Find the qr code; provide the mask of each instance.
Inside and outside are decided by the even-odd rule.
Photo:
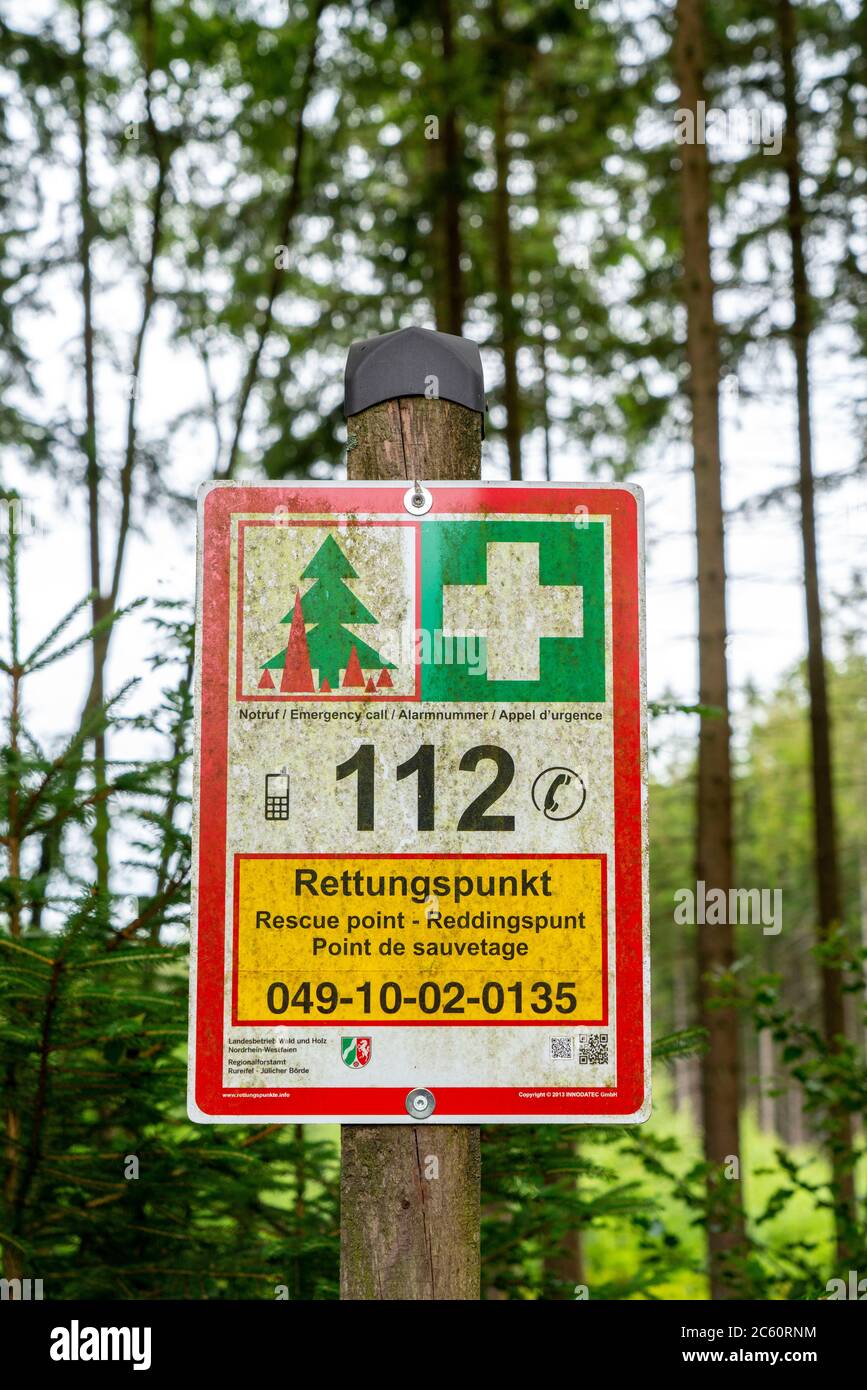
[[[579,1065],[607,1065],[609,1058],[609,1039],[607,1034],[597,1033],[579,1034]]]
[[[564,1060],[571,1061],[573,1057],[574,1041],[572,1037],[564,1036],[555,1036],[550,1038],[550,1051],[552,1060]]]

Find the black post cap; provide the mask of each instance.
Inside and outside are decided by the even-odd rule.
[[[485,392],[481,357],[477,344],[456,335],[415,327],[409,327],[350,345],[345,370],[344,415],[352,416],[376,404],[401,397],[426,396],[448,400],[482,414],[482,430],[484,435]]]

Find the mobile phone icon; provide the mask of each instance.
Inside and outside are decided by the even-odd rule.
[[[265,820],[289,820],[289,778],[287,773],[266,774],[265,799]]]

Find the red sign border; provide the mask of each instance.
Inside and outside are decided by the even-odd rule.
[[[650,1095],[645,1075],[644,906],[642,786],[642,639],[640,609],[639,496],[632,488],[481,483],[464,486],[432,484],[436,509],[429,514],[477,514],[480,492],[486,514],[574,514],[576,492],[591,514],[611,517],[612,625],[616,935],[616,1052],[619,1085],[609,1088],[436,1087],[436,1121],[563,1118],[645,1117]],[[223,1086],[223,1049],[226,858],[231,516],[261,512],[263,487],[213,483],[203,490],[199,515],[203,530],[198,647],[200,679],[200,762],[196,798],[207,788],[208,815],[200,817],[198,834],[194,1063],[190,1110],[193,1118],[203,1121],[287,1118],[409,1120],[405,1110],[406,1087],[315,1087],[271,1088],[266,1096]],[[403,508],[404,484],[288,484],[267,486],[274,507],[289,515],[390,513],[398,517]]]

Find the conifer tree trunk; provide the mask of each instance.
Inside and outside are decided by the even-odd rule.
[[[815,865],[818,899],[817,939],[823,945],[841,924],[841,909],[831,746],[831,727],[824,654],[816,527],[811,416],[809,351],[812,319],[804,243],[804,212],[801,190],[801,158],[798,114],[795,17],[789,0],[777,0],[785,119],[783,153],[788,189],[788,231],[791,254],[793,312],[791,339],[795,363],[799,458],[799,483],[807,630]],[[830,1145],[834,1199],[837,1255],[841,1270],[851,1256],[848,1234],[856,1219],[854,1181],[853,1118],[841,1109],[833,1120]],[[841,971],[824,964],[820,973],[824,1038],[833,1052],[845,1042],[845,1001]]]
[[[82,335],[84,371],[85,424],[82,438],[87,492],[92,623],[96,626],[108,610],[102,591],[101,562],[100,467],[98,457],[95,382],[95,329],[93,315],[93,286],[91,256],[96,224],[92,206],[90,188],[90,133],[88,117],[87,36],[87,13],[85,0],[77,0],[76,8],[78,45],[75,71],[80,231],[79,258],[81,275]],[[109,830],[108,815],[104,799],[96,795],[93,833],[96,886],[102,895],[107,895],[109,882],[108,835]],[[88,712],[102,705],[104,697],[104,674],[108,641],[107,632],[102,632],[92,638],[92,678],[88,701]],[[94,783],[97,794],[104,788],[106,749],[104,733],[98,730],[94,738]]]
[[[154,117],[152,102],[156,38],[152,0],[144,0],[141,10],[145,110],[149,149],[156,164],[156,177],[150,201],[149,247],[144,266],[141,310],[132,353],[123,465],[119,476],[120,512],[113,556],[104,572],[111,577],[103,588],[102,466],[99,451],[96,391],[96,338],[92,254],[98,226],[91,195],[91,131],[88,112],[87,0],[76,0],[77,38],[75,77],[75,115],[78,144],[77,176],[80,229],[78,248],[81,294],[85,424],[81,442],[85,461],[92,624],[111,617],[117,606],[130,530],[133,484],[138,452],[137,393],[147,336],[156,299],[155,272],[162,235],[164,205],[167,193],[170,154]],[[81,718],[83,722],[103,704],[111,631],[109,626],[93,637],[91,681]],[[109,888],[109,811],[105,796],[96,797],[93,832],[96,885],[103,895]],[[104,790],[106,777],[106,735],[99,729],[94,736],[94,783],[98,793]],[[45,873],[51,868],[53,835],[44,840],[40,872]],[[78,771],[77,764],[70,770],[73,781]]]
[[[462,266],[461,207],[462,181],[460,175],[461,158],[457,114],[451,92],[451,76],[455,54],[454,28],[451,0],[438,0],[438,13],[441,32],[442,54],[447,86],[443,123],[442,153],[443,169],[443,270],[442,319],[438,316],[437,328],[458,336],[462,334],[465,309]]]
[[[552,1253],[546,1252],[544,1259],[546,1271],[559,1285],[555,1298],[561,1300],[571,1300],[575,1298],[575,1286],[586,1284],[585,1275],[582,1229],[574,1223],[569,1226],[558,1248]],[[579,1141],[573,1126],[563,1126],[562,1131],[562,1149],[565,1159],[575,1159],[579,1153]],[[567,1172],[556,1176],[553,1180],[565,1196],[572,1197],[576,1196],[578,1181],[576,1174]]]
[[[341,1133],[341,1300],[478,1300],[480,1296],[480,1137],[478,1127],[469,1125],[343,1125]],[[478,479],[480,475],[481,415],[449,401],[414,397],[387,401],[348,418],[348,475],[351,480]]]
[[[544,462],[544,476],[547,481],[552,480],[551,433],[551,426],[549,404],[549,385],[548,378],[547,345],[542,337],[539,352],[539,358],[541,373],[542,412],[543,428]]]
[[[494,144],[496,182],[494,196],[494,249],[497,280],[497,310],[500,323],[500,342],[504,368],[503,399],[506,415],[505,434],[511,480],[520,480],[522,476],[521,445],[522,428],[520,395],[517,366],[519,330],[518,316],[514,306],[514,278],[509,186],[510,159],[508,143],[509,118],[507,96],[507,75],[501,74],[495,95]],[[491,17],[496,37],[504,45],[502,19],[498,0],[492,0]]]
[[[687,352],[692,423],[697,557],[699,642],[699,697],[702,705],[716,707],[720,714],[701,718],[698,753],[696,879],[727,894],[732,882],[732,812],[724,532],[722,501],[719,408],[719,344],[714,312],[709,233],[710,175],[706,144],[695,141],[680,146],[683,255],[683,290],[687,313]],[[731,968],[736,948],[731,924],[696,927],[699,980],[699,1022],[707,1030],[708,1048],[702,1063],[702,1109],[709,1198],[713,1208],[708,1233],[712,1298],[733,1297],[735,1290],[727,1257],[744,1233],[738,1181],[726,1181],[724,1170],[727,1161],[740,1155],[738,1022],[734,1009],[711,1007],[715,976]],[[681,107],[697,113],[697,104],[704,99],[704,0],[676,0],[675,68]]]
[[[280,206],[276,245],[289,247],[294,238],[297,218],[304,198],[305,149],[307,138],[305,117],[315,89],[319,62],[320,22],[327,0],[315,0],[310,12],[311,37],[304,61],[303,71],[294,119],[294,141],[287,183]],[[257,307],[254,319],[255,336],[238,391],[227,458],[224,467],[214,475],[218,478],[227,479],[232,477],[241,454],[241,441],[251,399],[260,377],[264,351],[274,325],[275,307],[284,283],[284,273],[278,258],[271,252],[273,259],[263,300]],[[290,12],[286,22],[293,26],[296,22]]]
[[[13,511],[9,508],[6,567],[8,597],[11,667],[11,701],[9,717],[8,798],[9,925],[10,936],[17,939],[21,934],[21,842],[18,820],[20,801],[20,695],[18,593],[16,558],[17,541]],[[15,1064],[10,1060],[3,1073],[5,1145],[5,1171],[3,1175],[3,1197],[9,1211],[14,1210],[22,1159],[22,1128],[17,1089],[17,1078]],[[19,1246],[4,1238],[3,1243],[3,1278],[20,1280],[24,1275],[23,1259]]]

